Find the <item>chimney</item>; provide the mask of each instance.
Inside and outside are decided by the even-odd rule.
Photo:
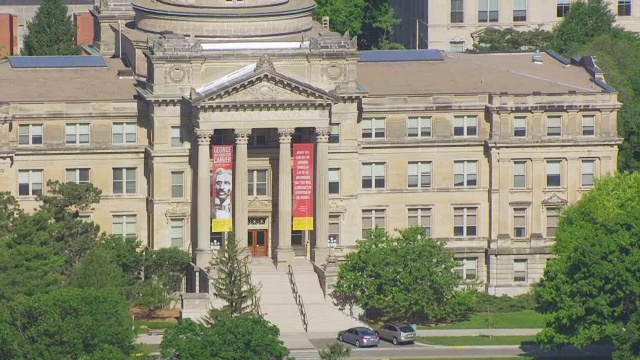
[[[324,29],[329,29],[329,17],[327,16],[323,16],[322,19],[322,27],[326,28]]]
[[[532,59],[533,63],[538,64],[542,64],[543,62],[543,58],[541,54],[540,54],[538,50],[536,50],[535,54],[534,54]]]

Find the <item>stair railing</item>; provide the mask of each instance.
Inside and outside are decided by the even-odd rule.
[[[289,281],[292,291],[303,325],[305,332],[308,332],[308,319],[305,306],[301,295],[299,294],[295,278],[293,271],[293,268],[290,264],[288,267],[288,273]]]

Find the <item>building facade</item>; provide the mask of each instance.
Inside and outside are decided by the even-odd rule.
[[[12,192],[27,210],[37,207],[36,195],[46,190],[46,180],[91,182],[104,192],[101,204],[79,216],[96,221],[106,232],[139,238],[145,246],[156,248],[175,246],[193,253],[194,268],[186,287],[187,292],[207,292],[210,263],[224,241],[225,232],[215,231],[217,218],[230,218],[237,241],[253,256],[271,257],[279,267],[287,267],[296,256],[310,258],[321,270],[329,255],[340,257],[355,249],[356,242],[377,226],[389,231],[415,225],[423,226],[430,236],[443,240],[461,263],[456,270],[465,280],[481,282],[493,295],[525,293],[541,276],[552,245],[559,211],[591,188],[596,178],[615,172],[619,139],[616,132],[617,93],[605,84],[602,73],[588,56],[575,64],[547,53],[490,55],[425,52],[359,52],[355,40],[331,32],[311,20],[314,1],[239,0],[197,1],[192,8],[177,1],[140,0],[118,10],[99,3],[92,12],[96,23],[95,51],[108,55],[118,54],[90,67],[37,65],[18,69],[15,61],[0,65],[0,91],[0,190]],[[295,230],[294,150],[297,144],[313,145],[312,230]],[[232,149],[233,155],[224,171],[218,172],[216,149]]]

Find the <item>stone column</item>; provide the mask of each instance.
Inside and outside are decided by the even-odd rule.
[[[246,251],[247,245],[248,215],[248,195],[247,191],[248,175],[248,140],[251,130],[241,130],[234,130],[236,141],[236,152],[233,195],[234,199],[234,229],[235,237],[239,247],[242,251]]]
[[[292,168],[291,139],[295,129],[289,128],[278,129],[280,145],[279,152],[279,175],[278,179],[279,183],[278,212],[278,249],[276,250],[278,267],[286,271],[289,264],[293,264],[295,256],[291,243],[292,221]]]
[[[211,226],[211,179],[210,168],[211,164],[210,143],[213,130],[202,130],[196,129],[198,145],[197,178],[197,193],[195,201],[197,202],[197,225],[196,265],[202,269],[210,266],[209,262],[212,258],[212,252],[210,244]]]
[[[316,162],[315,203],[315,245],[313,250],[312,261],[319,265],[325,263],[329,253],[327,244],[329,233],[329,229],[328,225],[329,219],[329,208],[328,149],[328,142],[330,134],[330,128],[316,128]]]

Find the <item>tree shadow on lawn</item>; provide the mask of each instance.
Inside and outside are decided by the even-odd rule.
[[[609,344],[593,344],[581,349],[568,345],[549,350],[543,350],[534,342],[522,342],[519,348],[526,353],[522,357],[537,359],[561,359],[565,360],[570,359],[611,360],[612,358],[613,346]]]

